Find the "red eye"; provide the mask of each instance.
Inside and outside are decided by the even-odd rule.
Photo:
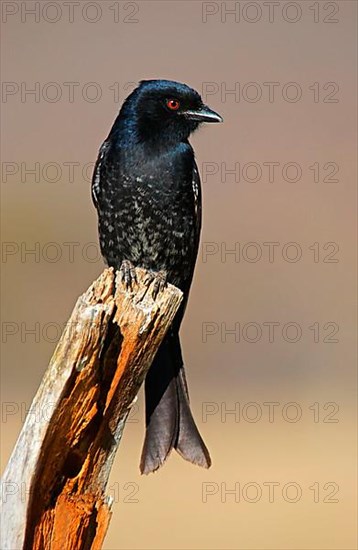
[[[170,99],[168,100],[167,100],[166,104],[169,109],[174,111],[179,109],[180,105],[180,102],[176,99]]]

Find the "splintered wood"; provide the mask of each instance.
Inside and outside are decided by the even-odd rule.
[[[2,479],[2,526],[1,549],[67,550],[100,549],[111,517],[111,503],[105,492],[111,468],[129,411],[157,350],[182,301],[182,292],[170,284],[153,299],[153,283],[149,285],[146,270],[136,269],[138,284],[128,291],[112,269],[107,269],[78,300],[31,406],[32,411],[46,411],[46,415],[28,414]]]

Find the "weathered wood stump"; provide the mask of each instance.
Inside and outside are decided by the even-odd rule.
[[[132,291],[127,290],[112,269],[107,269],[78,300],[31,406],[32,411],[47,411],[45,416],[28,414],[2,479],[2,523],[1,550],[25,549],[58,550],[100,549],[110,521],[111,503],[105,492],[111,468],[129,411],[157,350],[182,300],[181,290],[169,285],[153,299],[151,285],[146,282],[146,271],[136,269],[138,283]]]

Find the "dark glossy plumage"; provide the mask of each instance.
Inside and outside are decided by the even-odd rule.
[[[98,214],[101,251],[108,265],[120,270],[123,260],[155,272],[165,272],[167,281],[184,291],[184,302],[149,371],[146,381],[146,411],[147,429],[140,470],[145,473],[156,470],[164,461],[173,447],[186,459],[206,467],[210,466],[210,457],[191,416],[181,354],[178,332],[188,296],[196,260],[200,236],[201,218],[201,197],[200,180],[192,148],[188,141],[189,135],[204,121],[220,122],[222,118],[203,104],[199,94],[184,84],[162,80],[142,81],[125,101],[107,139],[102,145],[93,175],[92,194]]]

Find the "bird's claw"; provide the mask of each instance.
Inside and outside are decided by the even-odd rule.
[[[152,298],[155,300],[159,293],[165,289],[167,285],[167,271],[162,270],[158,272],[149,272],[146,277],[144,282],[149,285],[153,282],[152,294]]]
[[[135,269],[132,263],[128,260],[123,260],[119,271],[120,273],[121,279],[127,290],[132,291],[133,289],[133,285],[138,283]]]

